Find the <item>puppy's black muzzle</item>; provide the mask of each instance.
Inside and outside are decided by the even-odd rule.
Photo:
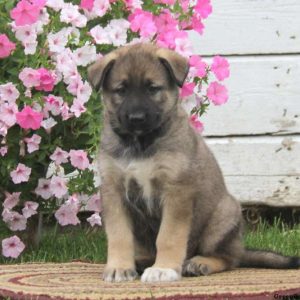
[[[138,112],[134,113],[130,113],[127,115],[126,116],[127,119],[129,124],[132,126],[136,126],[137,127],[142,125],[146,122],[147,118],[147,113],[143,112]]]
[[[154,103],[149,102],[145,101],[144,103],[137,105],[129,101],[125,101],[120,107],[118,114],[118,116],[122,129],[131,134],[136,135],[143,135],[147,134],[155,129],[159,126],[161,118],[161,114],[159,110]]]

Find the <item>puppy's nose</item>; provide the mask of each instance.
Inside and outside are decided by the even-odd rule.
[[[127,115],[128,120],[131,124],[136,125],[143,124],[145,122],[146,118],[146,113],[142,112],[137,112],[135,113],[131,113]]]

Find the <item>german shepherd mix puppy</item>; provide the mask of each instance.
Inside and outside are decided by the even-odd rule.
[[[242,244],[242,217],[240,205],[227,191],[221,171],[213,155],[200,135],[196,133],[189,123],[188,116],[180,104],[178,87],[182,87],[188,72],[188,63],[186,59],[172,51],[149,44],[138,44],[124,47],[110,53],[89,68],[89,80],[98,91],[102,87],[104,112],[104,123],[99,160],[99,164],[102,181],[103,216],[108,240],[108,259],[104,274],[104,280],[117,282],[136,279],[138,272],[142,273],[141,280],[145,282],[168,281],[179,280],[181,275],[188,276],[206,275],[231,269],[235,267],[294,268],[300,267],[300,258],[284,256],[270,252],[263,251],[245,250]]]

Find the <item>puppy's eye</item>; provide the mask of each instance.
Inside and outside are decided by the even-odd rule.
[[[162,90],[162,88],[163,87],[159,86],[150,85],[149,87],[148,85],[147,91],[151,94],[155,94]]]
[[[120,95],[118,96],[123,96],[126,92],[127,90],[125,86],[120,86],[122,87],[119,87],[113,90],[114,93]]]

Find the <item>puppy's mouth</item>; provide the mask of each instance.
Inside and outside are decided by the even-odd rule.
[[[157,130],[162,124],[162,120],[160,114],[161,113],[159,113],[151,115],[147,115],[147,118],[139,119],[140,115],[138,114],[134,114],[134,119],[130,119],[131,114],[130,116],[120,114],[118,116],[114,126],[111,124],[115,131],[119,132],[124,135],[136,136],[143,137],[141,136],[146,136]]]
[[[157,124],[157,126],[145,126],[141,128],[142,127],[136,127],[122,126],[120,123],[119,126],[112,126],[113,129],[116,134],[124,136],[125,135],[129,135],[133,137],[135,136],[140,137],[144,137],[156,131],[159,131],[163,124],[161,123]]]

